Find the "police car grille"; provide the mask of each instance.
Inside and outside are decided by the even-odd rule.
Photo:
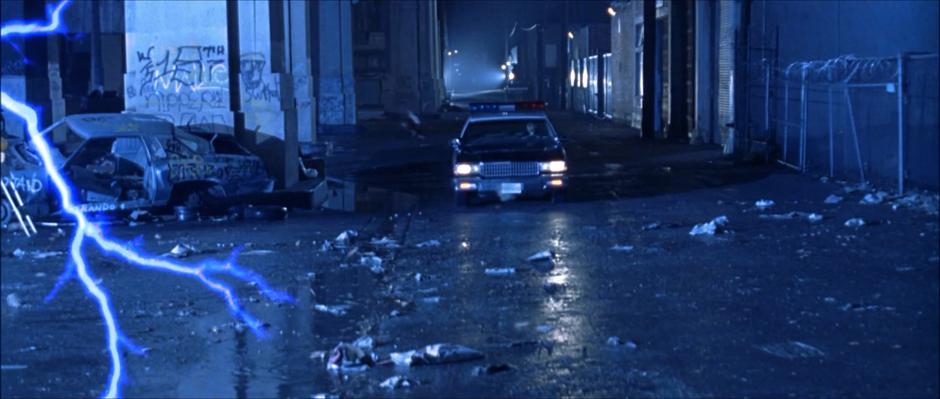
[[[539,166],[538,162],[485,162],[481,164],[480,172],[483,177],[504,177],[527,176],[535,176],[539,174]]]

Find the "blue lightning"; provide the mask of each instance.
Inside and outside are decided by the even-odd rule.
[[[55,168],[49,145],[40,132],[37,112],[30,106],[11,97],[5,92],[0,91],[0,106],[25,121],[32,142],[57,193],[63,212],[76,221],[76,229],[70,244],[70,256],[65,270],[58,278],[55,286],[45,300],[50,301],[61,287],[73,277],[77,277],[88,295],[96,301],[105,326],[108,350],[111,366],[106,391],[101,395],[106,398],[119,397],[124,366],[118,349],[122,347],[141,354],[142,349],[124,336],[115,317],[115,312],[108,294],[95,280],[88,266],[83,250],[86,238],[91,241],[106,254],[122,259],[130,264],[141,268],[162,271],[193,278],[224,299],[230,312],[260,337],[264,336],[263,323],[245,310],[231,287],[213,276],[227,276],[256,286],[263,295],[274,301],[294,301],[285,293],[271,288],[262,276],[240,267],[236,264],[237,250],[225,261],[209,259],[194,265],[187,265],[167,259],[144,255],[129,246],[109,239],[99,226],[88,219],[74,201],[72,188],[60,172]],[[49,22],[11,23],[0,28],[0,38],[5,39],[12,36],[48,35],[62,31],[61,15],[71,0],[62,0],[50,13]]]

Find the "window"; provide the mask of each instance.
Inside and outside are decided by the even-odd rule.
[[[461,139],[469,145],[479,144],[485,142],[501,142],[507,140],[514,140],[530,138],[551,138],[553,136],[545,120],[543,119],[523,119],[519,120],[490,121],[473,123],[468,126]]]
[[[581,87],[583,88],[587,88],[588,86],[588,59],[583,57],[582,62]]]

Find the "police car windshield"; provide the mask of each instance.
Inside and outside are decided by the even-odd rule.
[[[483,121],[471,123],[467,128],[461,140],[468,145],[478,144],[486,142],[497,142],[516,140],[547,139],[552,137],[549,127],[544,119],[522,119],[520,120],[507,120]]]

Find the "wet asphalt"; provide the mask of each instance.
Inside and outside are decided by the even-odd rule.
[[[572,174],[571,191],[565,203],[527,200],[454,208],[448,188],[449,159],[446,145],[460,118],[430,122],[424,139],[366,130],[358,139],[338,138],[332,172],[367,185],[411,192],[422,198],[415,208],[363,213],[295,211],[285,221],[166,222],[109,226],[112,235],[158,255],[183,242],[204,251],[183,261],[227,257],[233,247],[244,248],[238,263],[259,273],[295,298],[292,303],[272,303],[249,284],[234,284],[248,310],[269,324],[264,339],[237,325],[221,299],[186,277],[136,269],[89,249],[93,272],[109,290],[125,334],[139,346],[150,348],[144,356],[127,353],[124,392],[128,397],[624,397],[936,397],[938,393],[938,294],[938,215],[915,208],[858,204],[865,192],[846,192],[845,185],[795,173],[770,165],[736,163],[721,158],[716,149],[673,142],[644,143],[605,122],[558,115],[555,123],[565,134]],[[68,239],[47,228],[36,238],[3,231],[0,274],[4,299],[14,294],[19,306],[2,305],[2,397],[97,397],[104,387],[108,369],[103,329],[94,304],[73,280],[51,302],[43,303],[66,259],[60,255],[37,260],[31,251],[64,251]],[[360,372],[329,372],[319,353],[366,335],[373,337],[378,356],[437,343],[457,343],[483,352],[484,360],[407,368],[379,365]],[[730,221],[714,236],[689,236],[690,229],[723,214]],[[322,244],[347,229],[357,229],[360,238],[345,249],[321,249]],[[824,218],[816,224],[802,218],[778,220],[765,216],[795,211],[819,213]],[[383,274],[359,265],[361,254],[370,250],[383,259]],[[384,379],[398,375],[412,379],[414,386],[390,391],[379,386]],[[314,304],[346,306],[346,314],[335,315],[314,310]],[[553,253],[553,261],[529,262],[528,257],[545,249]],[[369,244],[372,238],[394,238],[400,248]],[[867,221],[864,227],[845,227],[845,220],[858,217]],[[505,371],[477,374],[475,368],[489,365]],[[823,203],[830,193],[845,197],[840,204]],[[753,204],[763,198],[776,203],[763,211]],[[494,268],[515,270],[511,275],[487,275]],[[356,140],[369,140],[370,145],[354,146]],[[417,247],[434,239],[440,245]]]

